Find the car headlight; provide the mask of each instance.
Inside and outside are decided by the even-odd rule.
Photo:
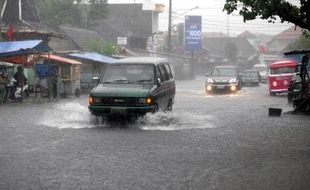
[[[235,79],[231,79],[227,82],[230,83],[237,83],[237,79],[233,78]]]
[[[207,83],[214,83],[214,80],[210,78],[208,78],[207,81]]]

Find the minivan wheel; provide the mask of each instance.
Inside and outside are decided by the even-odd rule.
[[[158,110],[158,105],[156,104],[154,104],[154,109],[153,107],[152,113],[156,113]]]
[[[172,111],[173,108],[172,107],[173,103],[172,105],[172,100],[171,98],[168,102],[167,111]]]

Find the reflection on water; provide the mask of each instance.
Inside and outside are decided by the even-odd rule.
[[[53,106],[43,114],[42,118],[39,124],[46,126],[51,127],[62,129],[70,128],[74,129],[89,128],[96,128],[125,127],[138,128],[144,130],[161,130],[170,131],[175,130],[198,129],[214,128],[216,126],[212,125],[215,118],[207,115],[203,115],[196,113],[175,110],[172,112],[163,113],[165,112],[160,112],[153,114],[147,114],[146,116],[131,120],[125,120],[121,118],[114,118],[109,120],[98,117],[93,116],[90,114],[86,105],[83,105],[77,102],[69,102],[67,103],[59,103]]]

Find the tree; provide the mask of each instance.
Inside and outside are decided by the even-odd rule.
[[[37,2],[39,13],[42,19],[47,22],[54,25],[62,25],[62,24],[74,26],[79,27],[89,28],[96,20],[99,20],[107,17],[107,12],[106,8],[107,0],[37,0]]]
[[[304,35],[302,35],[299,39],[289,45],[288,49],[310,49],[310,38]]]
[[[275,22],[278,16],[282,22],[286,21],[294,24],[304,29],[310,30],[310,10],[309,12],[310,4],[310,0],[299,0],[299,4],[296,4],[298,1],[274,0],[226,0],[226,4],[224,5],[224,9],[230,14],[235,11],[239,11],[239,14],[243,16],[244,22],[255,19],[258,17],[265,20],[269,20],[271,22]],[[295,2],[295,4],[291,3]]]
[[[89,47],[91,50],[91,51],[103,54],[109,56],[111,56],[118,53],[118,49],[116,44],[111,42],[106,42],[102,47],[101,44],[102,44],[99,37],[95,37],[89,41]]]

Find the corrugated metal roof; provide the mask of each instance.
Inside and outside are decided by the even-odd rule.
[[[92,61],[103,63],[110,63],[108,64],[112,63],[118,59],[115,59],[98,53],[92,52],[86,52],[84,53],[77,53],[69,54],[69,56],[78,58]]]
[[[29,40],[27,41],[14,41],[4,42],[0,42],[0,56],[5,57],[11,56],[15,56],[27,54],[30,54],[36,51],[41,52],[47,52],[52,50],[41,40]]]

